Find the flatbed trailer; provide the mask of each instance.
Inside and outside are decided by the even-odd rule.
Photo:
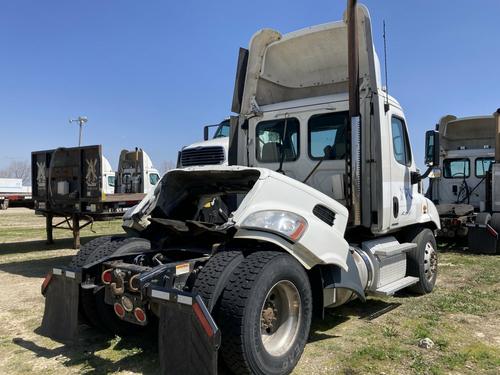
[[[144,198],[145,194],[141,193],[128,193],[106,194],[103,189],[103,161],[101,145],[88,146],[39,151],[32,152],[32,194],[35,213],[45,216],[46,220],[47,243],[53,243],[53,228],[66,229],[73,231],[74,245],[75,250],[80,247],[80,230],[97,221],[111,220],[122,216],[127,209],[137,204]],[[63,219],[54,224],[54,218]]]

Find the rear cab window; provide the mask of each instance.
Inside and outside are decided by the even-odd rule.
[[[494,162],[494,158],[492,157],[479,157],[481,158],[476,158],[475,163],[475,175],[480,178],[484,177],[491,167]]]
[[[346,153],[346,131],[348,120],[348,112],[342,112],[338,113],[330,113],[317,115],[313,115],[309,120],[308,125],[308,151],[311,159],[338,160],[345,159]]]
[[[470,160],[467,158],[454,158],[452,159],[445,159],[443,162],[443,178],[466,178],[470,177]]]
[[[297,118],[287,118],[267,121],[263,121],[257,124],[256,129],[256,157],[259,162],[266,163],[280,163],[283,151],[284,153],[284,161],[289,162],[297,160],[299,156],[300,148],[299,139],[300,141],[299,132],[300,124]]]

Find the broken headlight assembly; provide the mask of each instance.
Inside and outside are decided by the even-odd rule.
[[[266,210],[252,213],[242,221],[241,228],[262,230],[276,233],[293,241],[297,241],[304,233],[307,227],[307,221],[301,216],[291,212],[278,210]]]

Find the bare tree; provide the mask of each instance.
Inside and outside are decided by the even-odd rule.
[[[0,177],[9,178],[18,178],[23,180],[23,185],[31,185],[31,167],[29,161],[21,161],[15,160],[10,162],[8,166],[0,170]]]
[[[172,162],[174,161],[167,160],[163,160],[159,165],[159,170],[161,175],[165,174],[168,171],[176,168],[176,163]]]

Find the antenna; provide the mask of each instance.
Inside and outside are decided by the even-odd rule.
[[[88,118],[85,116],[80,116],[76,119],[69,119],[69,123],[78,122],[79,124],[79,141],[78,145],[79,147],[81,146],[82,132],[83,125],[88,122]]]
[[[384,66],[385,74],[386,100],[384,104],[384,107],[386,114],[389,110],[389,94],[388,79],[387,58],[387,49],[386,28],[386,24],[384,19],[383,22],[383,31],[384,51]]]

